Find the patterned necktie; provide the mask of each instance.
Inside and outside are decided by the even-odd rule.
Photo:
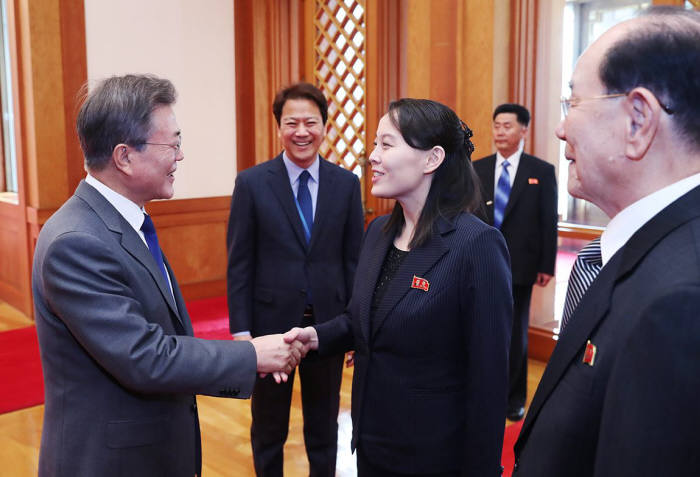
[[[600,244],[600,238],[596,238],[587,245],[580,251],[574,264],[569,278],[567,291],[560,329],[560,333],[567,324],[571,316],[588,288],[596,278],[602,267],[602,262]]]
[[[509,163],[506,159],[502,164],[502,172],[499,178],[494,196],[494,227],[495,227],[500,229],[504,216],[505,209],[506,207],[511,189],[510,179],[510,175],[507,168],[511,165]]]
[[[161,251],[153,222],[149,215],[144,214],[144,221],[141,227],[141,230],[144,234],[149,250],[161,272],[167,285],[169,282],[163,260]]]
[[[310,192],[308,186],[308,181],[310,177],[310,173],[306,170],[304,170],[299,177],[297,196],[297,200],[303,223],[307,242],[311,241],[310,240],[313,223],[312,201]]]

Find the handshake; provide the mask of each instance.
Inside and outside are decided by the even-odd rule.
[[[250,340],[255,349],[257,360],[257,370],[262,378],[271,373],[277,383],[286,382],[289,375],[307,353],[318,348],[318,337],[315,329],[311,326],[303,328],[294,327],[285,334],[266,335],[254,338]]]

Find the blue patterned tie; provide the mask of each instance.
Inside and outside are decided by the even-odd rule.
[[[306,169],[300,174],[297,195],[297,200],[303,223],[307,242],[311,241],[310,240],[313,223],[313,215],[311,194],[308,188],[308,181],[310,177],[310,174]]]
[[[602,267],[602,261],[600,245],[600,238],[596,238],[588,244],[580,251],[574,264],[569,278],[567,291],[564,308],[561,321],[560,332],[564,329],[580,301],[588,288],[596,278]]]
[[[141,227],[141,230],[144,234],[149,250],[161,272],[167,284],[169,283],[163,260],[161,251],[153,222],[149,215],[144,214],[144,221]]]
[[[511,190],[510,175],[507,168],[511,165],[509,163],[506,159],[502,164],[502,172],[499,178],[494,196],[494,227],[501,229],[500,228],[503,221],[505,209],[508,202],[509,195]]]

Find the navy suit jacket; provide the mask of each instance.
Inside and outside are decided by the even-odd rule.
[[[192,326],[176,280],[166,260],[165,264],[172,283],[173,294],[144,242],[118,211],[96,189],[82,181],[74,194],[46,223],[39,234],[34,257],[32,284],[38,334],[45,385],[45,407],[39,465],[39,476],[191,476],[200,471],[199,429],[194,393],[241,398],[250,396],[256,376],[256,356],[252,344],[194,339]]]
[[[325,160],[320,160],[317,204],[310,242],[307,243],[286,168],[280,153],[276,158],[240,172],[237,177],[232,199],[227,238],[228,253],[227,290],[231,333],[249,330],[255,336],[284,332],[295,326],[300,326],[309,291],[313,304],[316,323],[323,322],[341,313],[348,301],[357,262],[364,225],[359,180],[353,173]]]
[[[699,186],[678,199],[641,227],[604,267],[582,299],[559,339],[533,399],[515,448],[517,477],[542,476],[683,476],[698,475],[700,464],[696,427],[700,420],[700,408],[697,397],[700,393],[700,227],[700,190]],[[588,341],[597,347],[593,366],[582,362]]]
[[[502,235],[472,215],[464,212],[450,222],[439,218],[429,242],[409,252],[388,287],[375,315],[370,317],[370,307],[382,265],[394,238],[381,230],[389,216],[379,217],[369,225],[363,245],[351,300],[345,313],[332,321],[316,326],[319,337],[319,353],[323,355],[350,349],[356,350],[352,397],[353,448],[358,447],[374,462],[395,472],[422,473],[457,471],[462,475],[499,476],[507,392],[507,361],[512,319],[512,304],[508,255]],[[428,281],[428,290],[412,287],[414,276]]]
[[[557,202],[557,189],[554,166],[534,156],[522,153],[500,229],[504,236],[509,250],[514,284],[523,285],[533,285],[538,273],[554,275],[557,246],[557,227],[558,223]],[[481,181],[484,204],[479,217],[489,224],[493,225],[493,207],[496,154],[473,162],[474,169]]]

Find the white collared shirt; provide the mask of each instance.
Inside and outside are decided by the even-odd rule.
[[[110,188],[88,173],[85,182],[93,187],[117,210],[139,235],[144,243],[147,244],[144,234],[141,230],[144,220],[144,216],[145,210],[129,199]]]
[[[144,220],[145,209],[139,206],[129,199],[110,188],[88,173],[85,179],[85,182],[95,188],[124,218],[133,228],[146,246],[148,249],[148,245],[144,234],[141,230]],[[173,293],[172,282],[168,272],[166,274],[171,293]]]
[[[510,165],[508,169],[511,188],[512,188],[517,170],[524,146],[524,141],[521,140],[518,150],[509,157],[505,159],[498,151],[496,154],[496,159],[494,181],[494,192],[498,187],[498,182],[503,170],[503,162],[507,159]]]
[[[603,266],[607,263],[618,250],[623,247],[630,238],[646,223],[669,205],[688,192],[700,185],[700,173],[683,179],[644,197],[625,208],[612,218],[601,237],[601,252]]]
[[[283,154],[283,161],[288,174],[295,199],[297,196],[299,181],[299,177],[304,170],[308,171],[310,175],[310,179],[307,183],[312,201],[312,216],[315,217],[319,183],[320,158],[317,156],[316,160],[306,169],[300,167],[290,160],[285,151]]]

